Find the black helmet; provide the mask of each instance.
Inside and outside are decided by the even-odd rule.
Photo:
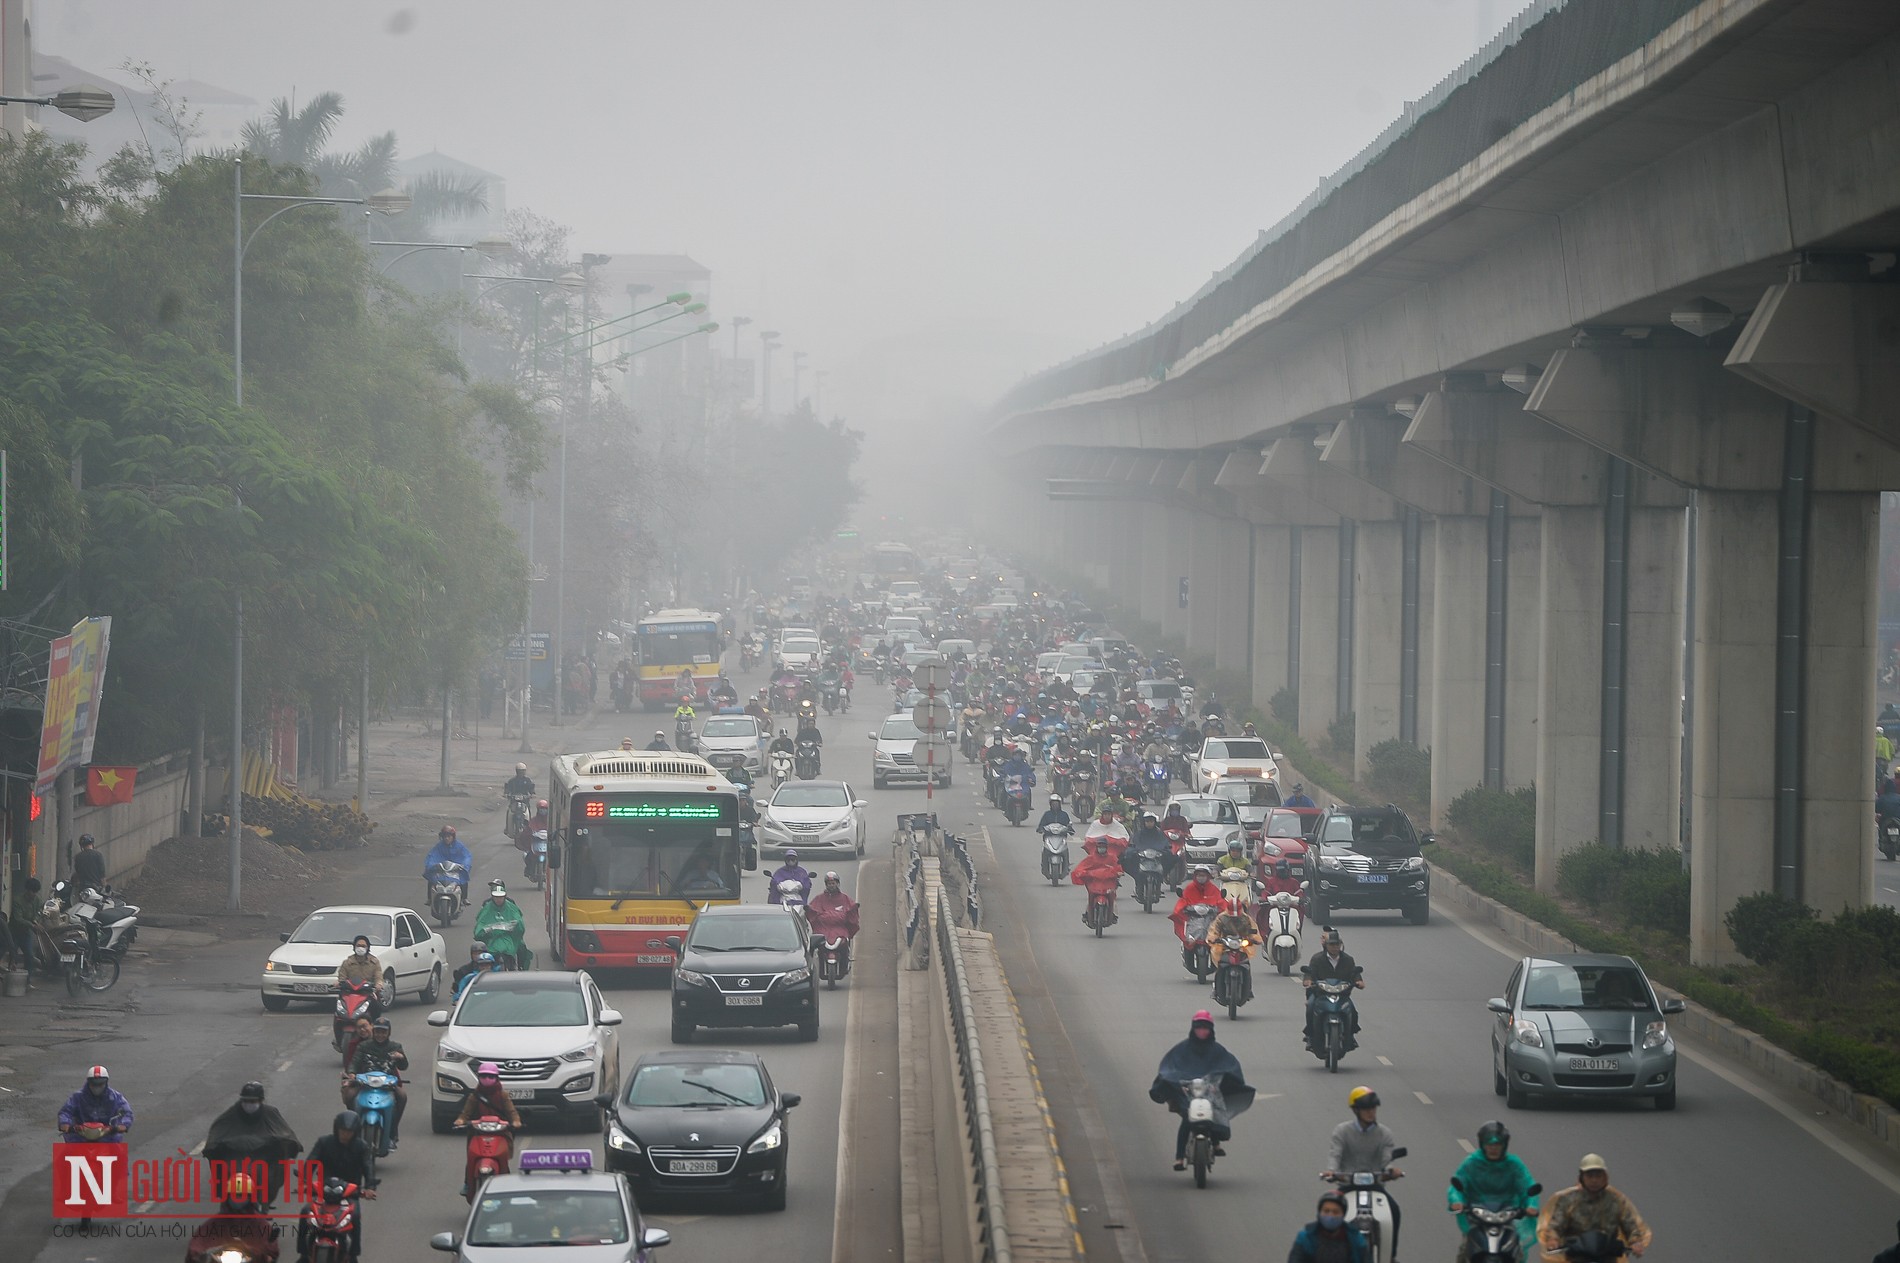
[[[360,1125],[360,1118],[356,1111],[347,1109],[339,1112],[333,1119],[333,1133],[343,1131],[356,1132]]]
[[[1508,1153],[1510,1138],[1510,1132],[1503,1122],[1494,1120],[1482,1124],[1477,1133],[1477,1139],[1480,1149],[1490,1144],[1497,1143],[1504,1147],[1504,1152]]]
[[[240,1092],[240,1101],[250,1101],[261,1102],[265,1100],[265,1090],[261,1082],[253,1081],[244,1084]]]

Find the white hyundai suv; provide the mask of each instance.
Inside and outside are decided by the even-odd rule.
[[[623,1015],[608,1006],[591,976],[583,971],[542,971],[481,973],[468,983],[452,1010],[437,1010],[427,1017],[429,1026],[446,1028],[437,1048],[431,1082],[431,1121],[434,1132],[447,1133],[465,1098],[475,1087],[477,1066],[485,1062],[496,1063],[502,1084],[526,1122],[532,1116],[599,1127],[598,1095],[617,1095],[619,1084],[618,1031]]]

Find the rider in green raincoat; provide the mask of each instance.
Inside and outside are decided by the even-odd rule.
[[[498,957],[511,957],[517,970],[532,969],[533,954],[525,942],[525,918],[521,910],[508,895],[503,882],[495,881],[490,884],[489,899],[484,902],[475,922],[474,937]]]

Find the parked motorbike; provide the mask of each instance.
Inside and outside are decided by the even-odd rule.
[[[450,927],[466,904],[468,871],[463,865],[451,861],[435,864],[430,873],[429,896],[431,910],[441,927]]]
[[[389,1149],[387,1141],[387,1124],[393,1115],[396,1086],[402,1081],[397,1074],[372,1069],[353,1076],[358,1089],[353,1107],[359,1115],[361,1135],[372,1156],[370,1171],[373,1177],[375,1160],[387,1156]]]
[[[1356,1024],[1356,1008],[1352,999],[1353,981],[1320,979],[1313,982],[1313,989],[1317,996],[1313,1011],[1313,1026],[1307,1040],[1308,1050],[1326,1063],[1329,1072],[1336,1073],[1339,1060],[1357,1047],[1354,1031]],[[1301,974],[1310,976],[1310,966],[1301,966]]]
[[[848,975],[850,968],[849,937],[841,936],[827,936],[822,939],[819,954],[819,977],[825,982],[827,989],[835,989],[838,981]]]
[[[1266,940],[1270,959],[1282,976],[1288,976],[1293,965],[1298,962],[1302,924],[1297,898],[1289,892],[1281,891],[1265,899],[1260,919],[1263,936]]]
[[[1185,967],[1203,984],[1207,983],[1214,968],[1211,951],[1207,938],[1208,931],[1220,910],[1213,904],[1194,904],[1187,907],[1184,925],[1186,944],[1183,955]]]
[[[95,954],[122,957],[137,937],[138,906],[127,904],[115,894],[109,885],[102,889],[84,888],[71,901],[70,914],[86,926],[90,944]],[[55,896],[64,896],[68,884],[62,881],[54,883]]]
[[[1137,852],[1135,879],[1135,895],[1145,912],[1152,913],[1161,896],[1168,862],[1160,852],[1150,851]]]
[[[1067,876],[1071,868],[1069,841],[1073,834],[1073,826],[1052,822],[1041,829],[1043,844],[1041,860],[1041,872],[1052,886],[1060,884]]]
[[[548,831],[544,828],[533,831],[531,838],[530,849],[524,854],[523,869],[524,878],[530,882],[538,889],[542,888],[545,878],[549,845]]]
[[[472,1203],[482,1184],[489,1176],[509,1174],[512,1154],[512,1128],[506,1120],[492,1115],[482,1115],[467,1123],[457,1124],[468,1131],[465,1165],[465,1184],[467,1188],[467,1200]]]
[[[1230,1019],[1237,1019],[1239,1009],[1253,998],[1251,975],[1251,951],[1247,940],[1231,935],[1219,940],[1214,950],[1217,960],[1214,976],[1213,996],[1216,1007],[1226,1007]]]
[[[529,794],[506,794],[507,808],[504,830],[504,836],[512,840],[525,828],[529,819]]]
[[[1523,1242],[1517,1222],[1529,1215],[1522,1206],[1489,1207],[1467,1203],[1464,1212],[1470,1225],[1461,1248],[1460,1257],[1468,1263],[1515,1263],[1523,1257]],[[1542,1192],[1542,1185],[1533,1183],[1528,1191],[1533,1197]],[[1450,1184],[1462,1195],[1464,1191],[1462,1182],[1454,1177]]]
[[[792,776],[793,768],[793,757],[790,751],[778,750],[770,754],[770,767],[772,782],[774,788]]]
[[[325,1184],[319,1197],[306,1207],[299,1229],[300,1259],[308,1263],[347,1263],[351,1258],[350,1246],[360,1209],[361,1190],[358,1185],[333,1178]]]
[[[1390,1169],[1377,1172],[1334,1172],[1329,1179],[1347,1200],[1347,1222],[1355,1226],[1366,1242],[1368,1263],[1388,1263],[1391,1257],[1393,1218],[1390,1201],[1385,1191],[1385,1184],[1397,1177]],[[1407,1155],[1407,1148],[1394,1148],[1392,1156],[1394,1161]]]

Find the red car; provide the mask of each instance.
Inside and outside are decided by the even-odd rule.
[[[1299,870],[1304,866],[1307,848],[1307,839],[1316,825],[1322,809],[1275,807],[1269,809],[1254,840],[1257,854],[1269,863],[1284,857]]]

